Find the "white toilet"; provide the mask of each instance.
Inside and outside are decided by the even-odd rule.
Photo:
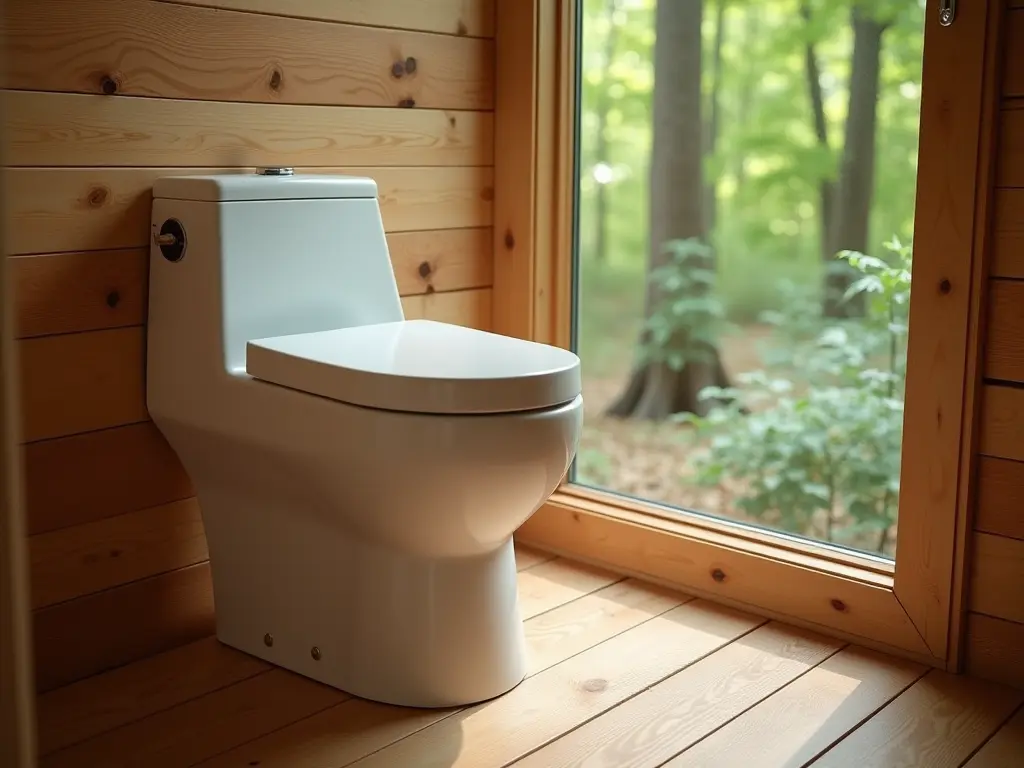
[[[290,174],[289,169],[264,169],[256,174],[160,178],[153,187],[146,392],[150,414],[186,468],[197,490],[209,547],[218,637],[222,642],[355,695],[393,704],[427,707],[463,705],[496,696],[516,686],[525,676],[525,642],[518,606],[512,534],[553,493],[574,457],[582,422],[580,365],[577,356],[566,350],[438,322],[405,320],[386,244],[374,180],[354,177]]]

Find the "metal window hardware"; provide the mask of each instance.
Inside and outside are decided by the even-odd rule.
[[[939,5],[939,21],[941,26],[950,26],[955,19],[956,11],[956,0],[940,0]]]

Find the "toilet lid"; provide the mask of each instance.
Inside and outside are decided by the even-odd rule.
[[[320,396],[365,407],[421,413],[448,414],[506,413],[553,407],[574,400],[581,392],[580,360],[565,349],[430,320],[411,320],[248,341],[246,369],[251,377]]]

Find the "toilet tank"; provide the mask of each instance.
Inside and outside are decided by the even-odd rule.
[[[155,182],[153,191],[148,348],[150,376],[163,368],[170,378],[180,377],[181,365],[200,378],[214,367],[234,374],[245,370],[246,342],[253,339],[404,320],[378,204],[376,183],[370,178],[333,175],[269,175],[257,174],[164,177]],[[174,235],[175,244],[167,245],[167,234]]]

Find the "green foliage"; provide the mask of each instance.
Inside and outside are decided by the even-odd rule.
[[[654,302],[645,325],[645,342],[641,352],[646,363],[666,363],[672,370],[679,371],[688,363],[712,363],[719,338],[724,328],[724,307],[713,291],[717,276],[709,266],[712,262],[712,250],[695,238],[668,242],[662,250],[667,262],[651,270],[649,275]]]
[[[727,479],[743,487],[735,504],[750,516],[801,535],[818,526],[818,534],[830,541],[871,541],[874,548],[883,550],[898,507],[907,321],[909,307],[911,251],[894,239],[889,245],[891,261],[848,251],[840,256],[860,275],[846,295],[866,294],[868,309],[865,319],[826,322],[813,312],[818,305],[794,294],[791,306],[764,318],[778,327],[776,355],[766,359],[766,369],[738,376],[735,389],[706,388],[700,396],[720,403],[703,419],[688,414],[683,418],[696,426],[696,436],[708,446],[692,455],[697,483],[714,487]]]

